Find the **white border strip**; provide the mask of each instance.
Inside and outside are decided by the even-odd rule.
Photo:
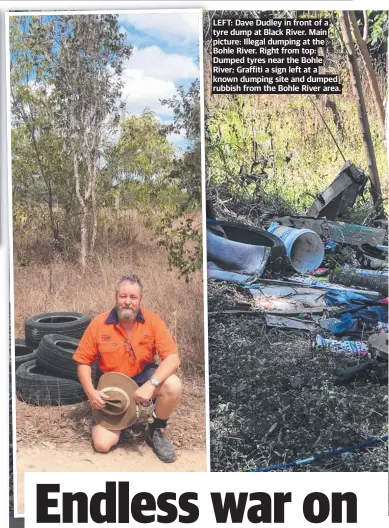
[[[203,35],[203,18],[201,11],[200,17],[199,53],[200,63],[200,110],[201,114],[200,118],[201,128],[201,175],[202,197],[202,228],[203,250],[203,287],[204,309],[204,351],[205,395],[206,432],[207,467],[207,471],[211,471],[210,450],[210,434],[209,389],[209,354],[208,331],[208,307],[207,284],[207,257],[206,234],[206,181],[205,158],[205,107],[204,92]]]
[[[78,10],[69,10],[65,11],[63,9],[56,11],[33,11],[9,12],[7,16],[52,16],[69,15],[73,14],[80,15],[107,14],[116,14],[120,15],[131,14],[151,14],[182,13],[189,12],[196,13],[201,11],[200,8],[193,8],[171,9],[167,8],[161,9],[148,9],[130,10],[126,9],[122,10],[115,9],[115,10],[110,9]]]
[[[14,323],[14,282],[13,259],[13,215],[12,192],[12,162],[11,139],[11,109],[10,86],[10,57],[9,34],[9,18],[6,14],[5,27],[4,31],[6,42],[5,50],[6,52],[5,62],[6,68],[6,73],[5,77],[6,81],[7,105],[6,104],[7,128],[7,140],[8,196],[8,218],[9,254],[9,295],[10,309],[9,307],[11,331],[10,333],[11,345],[11,366],[12,400],[12,425],[13,447],[13,481],[14,503],[13,513],[16,518],[17,516],[17,469],[16,458],[17,454],[16,415],[15,380],[15,346]]]
[[[0,269],[2,284],[2,292],[0,304],[0,331],[1,371],[3,376],[2,395],[0,411],[2,429],[1,440],[1,482],[2,496],[0,502],[0,511],[6,513],[8,518],[9,506],[9,402],[9,330],[9,263],[8,230],[9,218],[8,214],[7,173],[7,126],[5,113],[0,111],[1,116],[0,127]],[[0,12],[0,79],[5,79],[6,71],[6,36],[4,31],[5,25],[5,15]],[[7,109],[7,86],[5,82],[1,82],[0,89],[0,109]]]

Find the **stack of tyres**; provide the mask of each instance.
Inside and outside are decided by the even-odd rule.
[[[36,360],[23,363],[16,372],[16,389],[18,397],[23,401],[27,403],[39,405],[65,405],[77,403],[87,399],[80,383],[76,381],[51,375],[49,371],[39,366]]]
[[[77,365],[72,357],[84,332],[91,320],[88,315],[75,312],[56,312],[32,316],[25,321],[25,341],[17,339],[15,345],[16,377],[16,393],[23,402],[39,405],[64,405],[77,403],[85,400],[86,396],[77,377]]]
[[[22,364],[28,361],[36,360],[36,351],[31,347],[25,344],[25,339],[15,339],[15,367],[16,369]]]
[[[57,334],[48,334],[43,337],[37,350],[37,358],[36,358],[38,365],[44,368],[52,374],[61,377],[78,381],[77,370],[77,363],[71,358],[78,347],[79,341],[80,340]]]
[[[27,319],[25,323],[25,338],[26,344],[36,349],[45,335],[50,334],[58,334],[79,339],[81,338],[91,319],[88,315],[76,312],[51,312],[32,316]]]

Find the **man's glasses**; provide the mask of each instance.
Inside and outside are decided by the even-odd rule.
[[[136,360],[136,356],[133,349],[129,339],[126,339],[125,342],[125,349],[126,351],[129,355],[132,360]]]

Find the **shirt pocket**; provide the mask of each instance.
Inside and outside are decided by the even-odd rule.
[[[104,343],[99,345],[99,354],[101,361],[101,367],[104,372],[108,371],[112,371],[116,369],[120,362],[120,355],[119,347],[113,348],[111,344]]]
[[[149,334],[144,334],[140,341],[139,342],[139,346],[141,349],[143,354],[145,353],[148,355],[153,355],[155,351],[155,341],[153,336]]]

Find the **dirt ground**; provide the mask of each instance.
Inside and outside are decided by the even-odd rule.
[[[31,447],[24,445],[17,451],[18,481],[18,513],[24,513],[24,475],[26,471],[55,472],[63,471],[70,472],[187,472],[201,472],[206,471],[206,449],[178,450],[177,459],[172,465],[161,462],[149,447],[143,441],[132,445],[120,445],[107,454],[99,454],[90,446],[81,445],[80,448],[67,446],[65,449],[46,442],[44,447]]]
[[[184,391],[181,405],[169,420],[168,435],[176,447],[177,459],[173,464],[162,463],[146,443],[144,425],[141,420],[133,430],[124,432],[118,446],[113,449],[107,454],[96,453],[91,445],[90,435],[91,425],[91,411],[88,403],[59,407],[39,407],[17,401],[16,421],[18,513],[22,513],[24,506],[24,472],[29,471],[53,472],[58,471],[81,472],[94,471],[131,472],[144,471],[151,472],[168,471],[201,472],[206,470],[206,444],[204,387],[197,381],[186,381],[184,385]]]

